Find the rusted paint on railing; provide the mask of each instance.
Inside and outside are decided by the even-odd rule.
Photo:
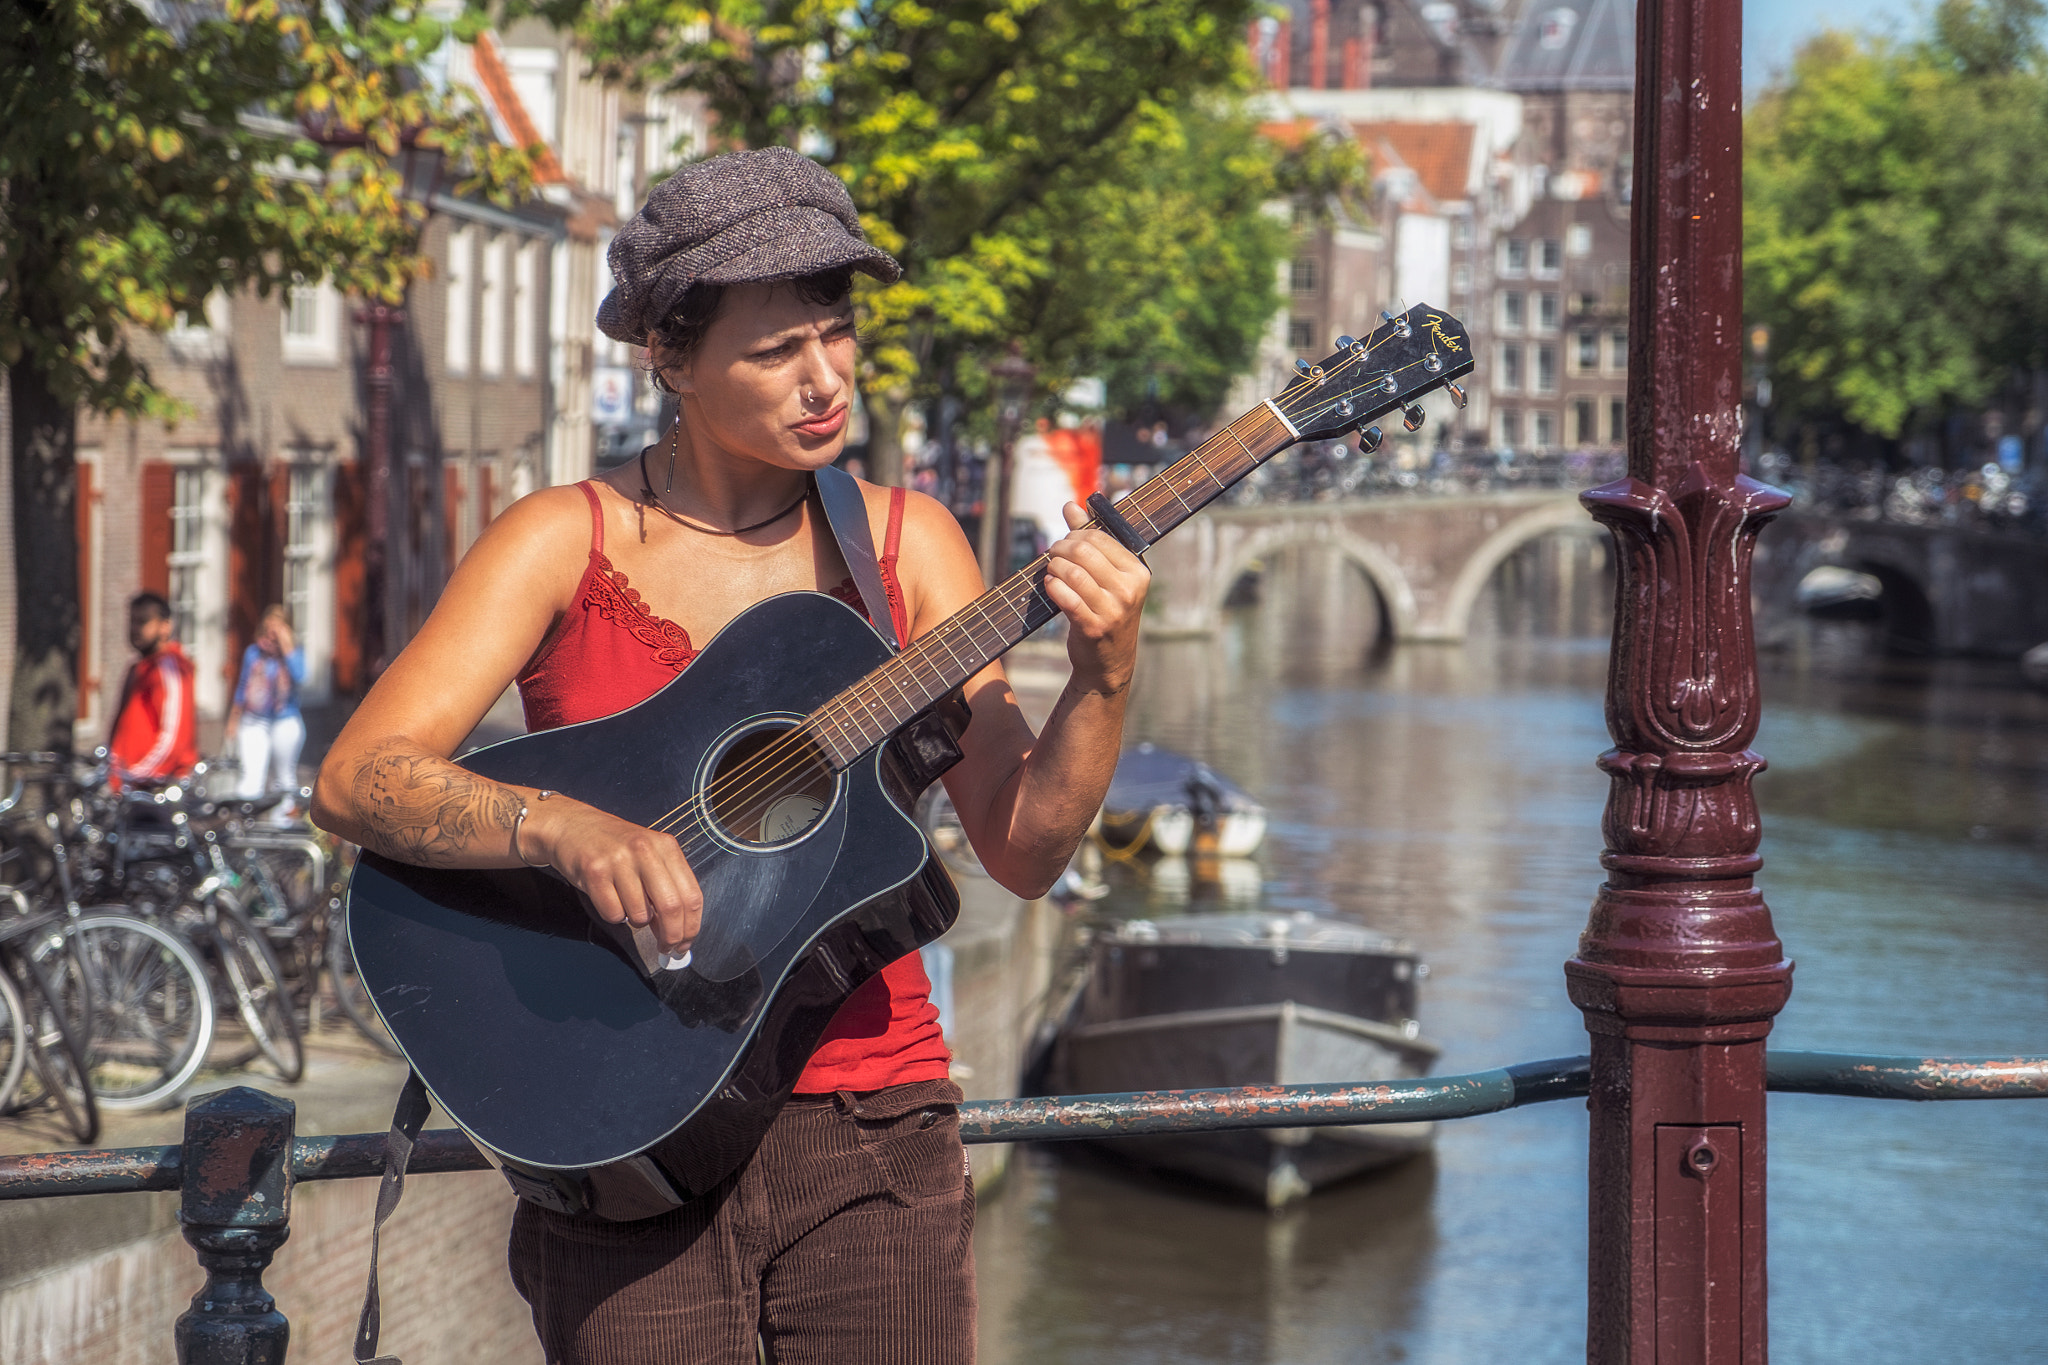
[[[1768,1054],[1768,1087],[1776,1092],[1826,1094],[1872,1098],[1935,1101],[2048,1097],[2048,1059],[2019,1057],[1931,1058],[1926,1059],[1822,1052],[1789,1052]]]
[[[1588,1094],[1589,1060],[1583,1056],[1521,1064],[1463,1075],[1351,1085],[1280,1086],[978,1101],[960,1105],[962,1142],[980,1144],[1200,1132],[1451,1120]],[[1768,1088],[1773,1091],[1921,1101],[2048,1098],[2048,1058],[2006,1057],[1923,1058],[1816,1052],[1776,1052],[1768,1055]],[[183,1173],[180,1145],[0,1156],[0,1199],[177,1190]],[[384,1133],[295,1138],[290,1161],[292,1181],[377,1177],[383,1172]],[[414,1174],[489,1169],[489,1163],[458,1129],[422,1132],[408,1168]]]

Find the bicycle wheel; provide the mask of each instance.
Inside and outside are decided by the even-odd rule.
[[[0,1113],[13,1113],[17,1104],[17,1091],[22,1079],[29,1049],[27,1015],[20,994],[5,973],[0,973],[0,1022],[0,1049],[4,1049],[4,1055],[0,1055]]]
[[[45,1099],[56,1108],[78,1143],[89,1144],[98,1136],[100,1120],[84,1054],[46,975],[30,954],[8,954],[24,970],[19,982],[29,1021],[28,1065],[39,1089],[33,1094],[25,1083],[22,1092],[24,1105]]]
[[[211,931],[224,985],[253,1041],[286,1082],[297,1082],[304,1072],[304,1053],[293,1000],[275,956],[261,933],[229,897],[222,895],[215,897]]]
[[[393,1056],[402,1055],[378,1016],[356,970],[342,912],[338,905],[330,913],[327,930],[327,967],[335,985],[337,999],[344,1013],[361,1033],[381,1050]]]
[[[86,1049],[87,1077],[101,1110],[124,1111],[153,1108],[171,1099],[200,1068],[215,1028],[214,1002],[206,975],[191,947],[175,933],[112,906],[88,909],[74,924],[70,940],[90,979],[95,1003],[91,1040]],[[38,961],[52,947],[38,944]]]

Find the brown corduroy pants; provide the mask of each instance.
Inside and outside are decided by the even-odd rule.
[[[959,1089],[949,1081],[925,1081],[865,1093],[795,1098],[786,1106],[747,1165],[708,1195],[663,1216],[627,1224],[573,1219],[521,1202],[513,1222],[509,1258],[514,1285],[528,1303],[550,1365],[755,1365],[763,1348],[771,1365],[971,1365],[974,1354],[973,1188],[958,1130]]]

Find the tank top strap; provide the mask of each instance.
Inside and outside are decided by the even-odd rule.
[[[601,555],[604,549],[603,512],[600,498],[595,489],[593,480],[585,480],[576,484],[590,503],[593,527],[592,540],[592,555]]]
[[[893,565],[899,554],[901,529],[907,490],[900,485],[891,489],[891,496],[883,550],[881,556],[882,561]]]
[[[907,603],[897,571],[903,514],[906,500],[906,489],[900,485],[891,489],[890,507],[882,551],[877,560],[898,641],[908,644],[910,637],[910,625]]]

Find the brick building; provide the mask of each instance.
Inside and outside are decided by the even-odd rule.
[[[1497,8],[1448,0],[1384,0],[1355,7],[1294,0],[1287,18],[1254,33],[1254,55],[1276,88],[1268,95],[1269,131],[1278,137],[1339,136],[1357,139],[1372,164],[1372,192],[1367,205],[1338,207],[1329,227],[1297,208],[1297,246],[1282,283],[1288,305],[1262,353],[1259,374],[1240,395],[1249,403],[1283,383],[1293,356],[1325,353],[1338,333],[1361,334],[1384,308],[1424,301],[1441,303],[1468,325],[1481,363],[1467,410],[1431,403],[1435,419],[1423,438],[1392,438],[1411,462],[1433,444],[1517,452],[1617,446],[1624,379],[1634,39],[1632,10],[1621,0],[1513,0]]]

